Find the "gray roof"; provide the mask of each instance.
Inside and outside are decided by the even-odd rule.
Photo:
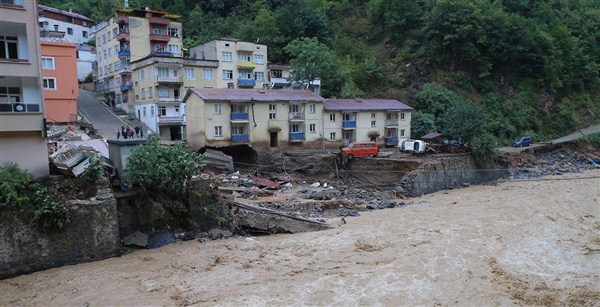
[[[247,89],[217,89],[213,88],[209,89],[203,89],[195,88],[188,92],[188,96],[192,92],[204,100],[221,101],[255,101],[259,102],[264,101],[308,101],[323,102],[324,98],[308,90],[269,90]]]
[[[363,99],[358,98],[354,99],[328,99],[324,105],[324,109],[330,111],[360,110],[388,110],[392,111],[397,110],[413,110],[413,108],[401,102],[394,99]]]

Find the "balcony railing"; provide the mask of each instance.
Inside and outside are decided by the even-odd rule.
[[[12,112],[16,113],[31,112],[41,112],[41,105],[38,103],[30,103],[16,102],[10,103],[4,102],[0,102],[0,112]]]
[[[300,112],[290,112],[289,115],[289,120],[304,120],[305,118],[304,113]]]
[[[122,50],[118,52],[118,57],[125,57],[130,56],[130,50]]]
[[[157,76],[157,82],[162,83],[182,83],[182,77],[178,76],[177,77],[173,77]]]
[[[398,126],[398,120],[390,119],[386,119],[385,123],[387,127],[388,126]]]
[[[231,117],[230,115],[231,120],[240,120],[247,121],[249,118],[249,114],[247,113],[231,113]]]
[[[123,93],[123,91],[127,91],[131,90],[131,85],[129,84],[125,84],[127,85],[122,85],[121,84],[120,89]]]
[[[292,141],[305,140],[305,133],[303,132],[294,132],[289,134],[289,139]]]
[[[249,135],[245,134],[246,135],[232,135],[231,137],[231,141],[234,142],[249,142]]]
[[[385,140],[385,144],[392,145],[392,144],[397,145],[398,143],[398,137],[386,137]]]
[[[356,128],[356,121],[343,121],[342,123],[342,127],[345,128]]]
[[[183,98],[184,97],[159,97],[157,101],[160,102],[182,102]]]
[[[254,87],[256,83],[256,80],[252,79],[238,79],[238,86],[241,86]]]
[[[169,42],[170,38],[168,35],[164,34],[150,34],[150,40],[152,41]]]
[[[121,66],[114,71],[117,73],[130,73],[131,71],[131,67],[129,66]]]
[[[240,68],[247,68],[252,69],[256,67],[256,64],[254,62],[248,61],[237,61],[237,67]]]
[[[11,6],[20,7],[24,7],[24,0],[1,0],[0,3],[0,5]]]
[[[151,51],[150,55],[156,56],[171,57],[172,55],[172,53],[171,52],[163,51]]]
[[[150,17],[149,19],[149,23],[152,24],[165,25],[169,25],[169,19],[158,17]]]
[[[159,116],[159,124],[182,124],[183,122],[184,121],[182,116]]]

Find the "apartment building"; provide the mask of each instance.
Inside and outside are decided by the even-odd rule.
[[[46,178],[49,174],[49,168],[45,130],[41,75],[40,54],[38,50],[39,40],[38,18],[36,1],[22,0],[1,0],[0,6],[0,70],[0,165],[10,162],[18,164],[20,168],[28,170],[36,178]]]
[[[208,60],[215,60],[219,61],[219,65],[216,78],[218,88],[243,89],[250,89],[254,88],[259,89],[266,88],[270,84],[268,80],[269,72],[267,65],[267,45],[245,42],[232,38],[221,38],[223,39],[213,41],[190,48],[190,55],[192,58]]]
[[[211,146],[250,145],[254,148],[260,149],[294,147],[305,148],[321,148],[323,136],[323,98],[310,91],[304,90],[268,90],[246,89],[204,89],[194,88],[185,95],[184,102],[186,106],[187,128],[187,143],[196,148]]]
[[[161,139],[172,140],[178,140],[185,139],[185,130],[186,126],[185,107],[182,101],[187,90],[195,87],[200,88],[215,88],[217,83],[215,76],[219,65],[218,61],[194,59],[156,55],[151,55],[131,63],[132,73],[132,79],[121,79],[121,88],[124,93],[130,93],[129,101],[131,101],[137,118],[143,122],[155,133],[159,135]]]
[[[43,88],[45,117],[48,122],[56,122],[60,123],[73,122],[77,120],[77,100],[79,93],[79,89],[77,75],[77,51],[75,43],[67,39],[58,37],[40,37],[41,49],[41,62],[43,81]]]
[[[131,63],[151,55],[182,57],[182,25],[177,15],[173,15],[167,12],[151,10],[147,8],[143,10],[124,8],[117,10],[115,14],[102,21],[96,28],[96,48],[98,60],[97,90],[102,91],[109,101],[114,101],[115,105],[131,113],[135,113],[135,108],[129,99],[131,87],[121,85],[126,84],[125,80],[132,80],[131,72]]]
[[[318,95],[320,95],[321,89],[321,80],[317,79],[313,80],[310,84],[295,82],[291,80],[291,68],[289,65],[279,64],[275,64],[269,63],[268,66],[269,73],[268,77],[269,87],[272,89],[309,89]]]
[[[39,26],[41,31],[46,31],[65,32],[65,38],[77,44],[84,44],[94,37],[92,30],[95,24],[93,20],[85,16],[69,11],[62,10],[43,5],[38,5],[39,19]]]
[[[399,139],[406,138],[410,138],[411,117],[412,107],[393,99],[328,99],[324,104],[324,135],[329,145],[346,145],[352,142],[374,141],[381,145],[392,146],[397,146]]]

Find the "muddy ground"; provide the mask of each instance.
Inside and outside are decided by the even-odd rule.
[[[543,305],[600,306],[600,169],[577,173],[522,179],[510,182],[440,192],[408,200],[415,205],[360,213],[361,217],[346,217],[346,225],[336,217],[329,222],[340,225],[330,230],[298,234],[233,238],[216,241],[187,241],[152,250],[141,250],[116,258],[54,269],[0,281],[0,305],[78,306],[117,305],[277,305],[390,305]]]

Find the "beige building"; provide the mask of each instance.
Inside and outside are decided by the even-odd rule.
[[[374,141],[381,145],[392,146],[397,146],[400,139],[410,138],[411,116],[411,112],[413,108],[396,100],[390,99],[360,99],[328,99],[324,105],[324,135],[329,145],[346,145],[352,142]]]
[[[117,10],[115,14],[105,19],[96,26],[96,47],[98,62],[98,71],[97,90],[103,91],[109,101],[113,101],[119,107],[132,113],[136,110],[131,103],[132,96],[131,89],[131,62],[137,61],[150,55],[182,57],[182,24],[179,20],[180,16],[170,14],[166,12],[151,10],[139,10],[125,8]]]
[[[228,38],[224,38],[190,48],[190,57],[198,59],[213,60],[219,61],[219,65],[216,77],[218,88],[253,88],[260,89],[268,87],[270,83],[268,79],[269,73],[267,65],[267,46],[253,43],[240,41],[236,39]]]
[[[36,178],[43,178],[49,176],[49,167],[45,131],[42,86],[47,87],[54,86],[51,79],[42,79],[39,46],[38,16],[36,6],[36,1],[20,0],[2,0],[0,6],[0,55],[0,165],[10,162],[18,164],[20,168],[28,170]]]
[[[267,90],[245,89],[200,89],[196,88],[189,91],[184,98],[187,120],[187,143],[196,148],[241,145],[248,145],[260,149],[293,147],[304,148],[321,148],[323,136],[323,105],[324,99],[310,91],[302,90]]]
[[[321,79],[316,79],[309,83],[311,84],[306,83],[296,82],[291,81],[291,75],[290,71],[291,69],[289,65],[279,64],[268,64],[269,76],[268,80],[269,82],[269,88],[274,89],[310,89],[318,95],[320,95],[321,89]]]
[[[215,76],[219,63],[215,61],[153,55],[131,62],[132,72],[132,81],[127,83],[128,88],[136,117],[146,124],[153,132],[159,135],[161,139],[172,140],[180,140],[185,138],[185,129],[186,125],[185,108],[182,101],[187,90],[195,87],[200,88],[215,88],[217,83]]]

